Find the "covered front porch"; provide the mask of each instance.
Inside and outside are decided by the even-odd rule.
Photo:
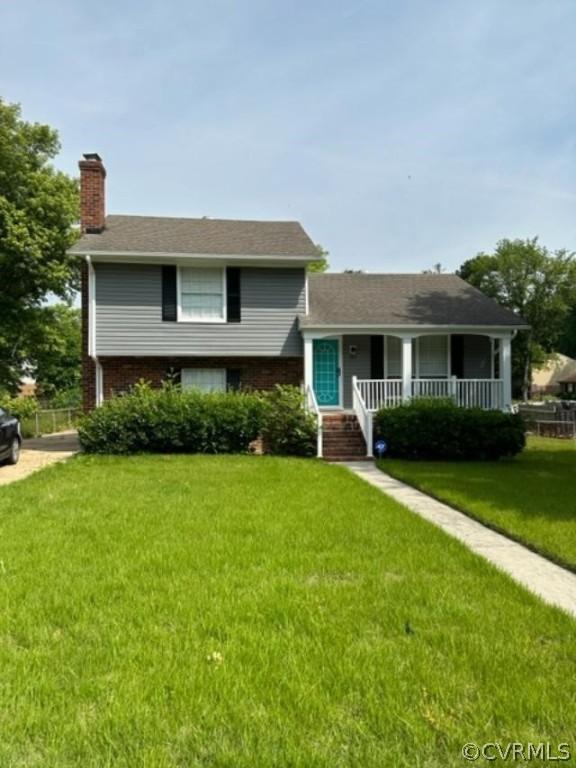
[[[374,334],[348,334],[321,336],[317,333],[306,333],[304,339],[305,385],[312,389],[319,408],[324,411],[356,408],[359,398],[366,410],[372,413],[383,407],[395,407],[416,397],[449,398],[462,407],[479,407],[487,409],[508,409],[511,405],[511,331],[497,333],[414,333],[401,332]]]
[[[373,436],[372,430],[373,414],[383,407],[395,407],[418,397],[452,399],[458,406],[508,410],[512,403],[511,376],[511,331],[488,334],[482,333],[395,332],[391,333],[321,335],[317,332],[304,332],[304,362],[305,384],[309,405],[318,414],[318,455],[322,455],[322,421],[325,414],[351,410],[356,414],[366,445],[366,454],[371,457]]]

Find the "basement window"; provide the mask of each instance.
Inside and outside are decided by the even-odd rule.
[[[204,393],[213,392],[224,392],[227,388],[227,374],[226,369],[212,368],[184,368],[181,372],[181,386],[183,391],[188,391],[194,389],[198,389]]]

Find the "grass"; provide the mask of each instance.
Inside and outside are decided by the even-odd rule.
[[[575,742],[574,701],[576,697],[574,621],[558,610],[545,605],[457,543],[343,469],[313,461],[250,457],[173,456],[116,458],[84,456],[50,468],[0,490],[0,765],[4,768],[143,767],[317,768],[403,766],[431,768],[462,765],[461,748],[467,742]]]
[[[530,437],[525,451],[515,459],[492,462],[413,462],[387,459],[379,464],[382,469],[397,478],[422,490],[521,542],[576,572],[576,443],[570,440]]]

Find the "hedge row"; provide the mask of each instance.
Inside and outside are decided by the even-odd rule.
[[[416,460],[494,460],[504,457],[511,457],[521,452],[525,445],[525,426],[521,416],[493,410],[484,410],[477,408],[461,408],[446,400],[415,399],[408,404],[393,409],[382,409],[375,415],[375,434],[386,441],[389,457]]]
[[[241,392],[203,393],[198,390],[184,392],[172,383],[167,383],[159,389],[153,389],[147,382],[140,382],[126,395],[109,400],[86,416],[80,423],[78,429],[79,439],[85,452],[105,454],[160,453],[247,453],[253,441],[262,436],[267,453],[314,456],[316,448],[316,433],[315,420],[304,410],[302,394],[295,388],[278,386],[272,393],[245,393]]]

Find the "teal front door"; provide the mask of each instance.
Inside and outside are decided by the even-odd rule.
[[[313,388],[319,407],[332,406],[338,406],[340,402],[339,391],[339,341],[334,339],[313,340]]]

